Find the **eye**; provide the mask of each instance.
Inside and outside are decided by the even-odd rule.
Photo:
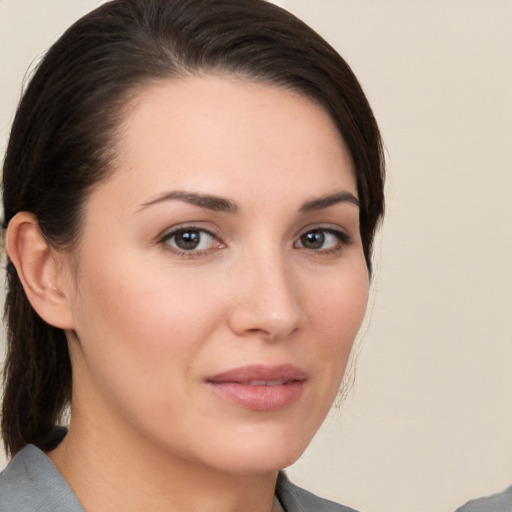
[[[185,227],[173,231],[165,235],[161,241],[164,243],[169,245],[171,249],[181,253],[191,253],[196,252],[201,253],[212,249],[225,247],[213,234],[206,230],[192,227]]]
[[[318,229],[310,230],[302,234],[295,244],[295,248],[302,248],[315,251],[332,252],[340,249],[344,246],[350,244],[350,237],[345,232],[332,229]]]

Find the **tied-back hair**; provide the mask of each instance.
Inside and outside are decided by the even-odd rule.
[[[384,208],[383,190],[384,162],[380,134],[371,109],[357,80],[349,67],[336,51],[309,27],[288,12],[263,0],[114,0],[102,5],[73,24],[49,50],[30,81],[18,108],[12,128],[3,168],[3,197],[6,225],[19,211],[29,211],[37,217],[41,232],[51,246],[63,250],[73,250],[79,237],[83,207],[92,188],[108,176],[114,167],[118,128],[129,111],[130,100],[145,85],[171,78],[178,79],[192,75],[216,74],[240,77],[293,90],[320,104],[332,117],[350,152],[354,163],[360,205],[360,230],[365,257],[370,274],[373,237]],[[6,302],[7,346],[1,426],[6,452],[13,455],[29,442],[47,451],[52,448],[51,433],[62,420],[62,415],[71,398],[72,373],[65,332],[42,321],[30,305],[14,266],[8,261]]]

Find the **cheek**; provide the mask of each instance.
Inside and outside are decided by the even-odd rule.
[[[181,275],[171,274],[168,270],[142,265],[135,266],[130,261],[119,258],[109,258],[92,265],[83,265],[83,271],[80,277],[80,294],[75,305],[76,319],[76,331],[80,341],[82,357],[81,365],[97,384],[111,397],[128,402],[158,403],[165,400],[173,383],[186,380],[196,358],[207,338],[208,334],[214,330],[221,315],[221,306],[212,293]]]
[[[343,345],[350,342],[355,338],[365,314],[368,297],[368,275],[365,267],[360,267],[351,272],[347,271],[344,275],[337,278],[333,276],[324,283],[320,293],[310,299],[310,308],[314,313],[317,323],[321,323],[325,332],[326,338],[330,339],[336,345]]]
[[[357,265],[351,272],[347,272],[338,279],[332,277],[324,283],[320,293],[309,299],[310,314],[317,333],[317,344],[316,349],[319,355],[319,361],[326,380],[326,386],[336,390],[343,376],[348,358],[366,311],[369,281],[366,266]]]
[[[75,309],[83,316],[80,326],[86,331],[96,324],[108,330],[111,335],[109,339],[122,337],[127,343],[131,340],[136,340],[140,344],[170,344],[173,339],[180,338],[194,328],[198,328],[197,315],[201,311],[201,317],[208,323],[208,312],[212,311],[212,317],[217,304],[200,278],[192,280],[182,272],[174,272],[165,268],[158,269],[151,265],[141,265],[128,259],[109,258],[109,261],[95,261],[95,265],[89,265],[80,278],[80,290],[79,303]],[[159,332],[161,336],[153,336]]]

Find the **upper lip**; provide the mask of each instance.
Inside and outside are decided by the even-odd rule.
[[[238,383],[274,383],[280,381],[284,382],[297,381],[303,381],[307,379],[307,375],[305,371],[294,365],[290,364],[282,364],[280,365],[249,365],[231,369],[207,378],[207,381],[217,383],[225,383],[229,382]]]

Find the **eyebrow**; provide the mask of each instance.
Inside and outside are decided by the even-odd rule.
[[[341,190],[335,193],[309,201],[303,204],[299,211],[302,213],[304,213],[321,210],[329,207],[339,203],[347,202],[353,204],[358,207],[360,206],[359,199],[350,192]]]
[[[179,200],[193,205],[202,208],[217,212],[236,213],[238,210],[238,206],[234,201],[214,195],[180,191],[172,191],[161,194],[154,198],[142,204],[139,211],[155,204],[172,200]],[[311,200],[305,203],[300,207],[299,212],[304,213],[325,209],[336,204],[346,202],[353,204],[359,208],[361,202],[351,193],[343,190],[322,197]]]
[[[139,210],[158,203],[173,200],[179,200],[193,205],[198,207],[207,209],[218,212],[236,213],[238,209],[237,205],[231,200],[216,196],[207,194],[201,194],[192,192],[178,191],[173,191],[164,193],[142,204]]]

